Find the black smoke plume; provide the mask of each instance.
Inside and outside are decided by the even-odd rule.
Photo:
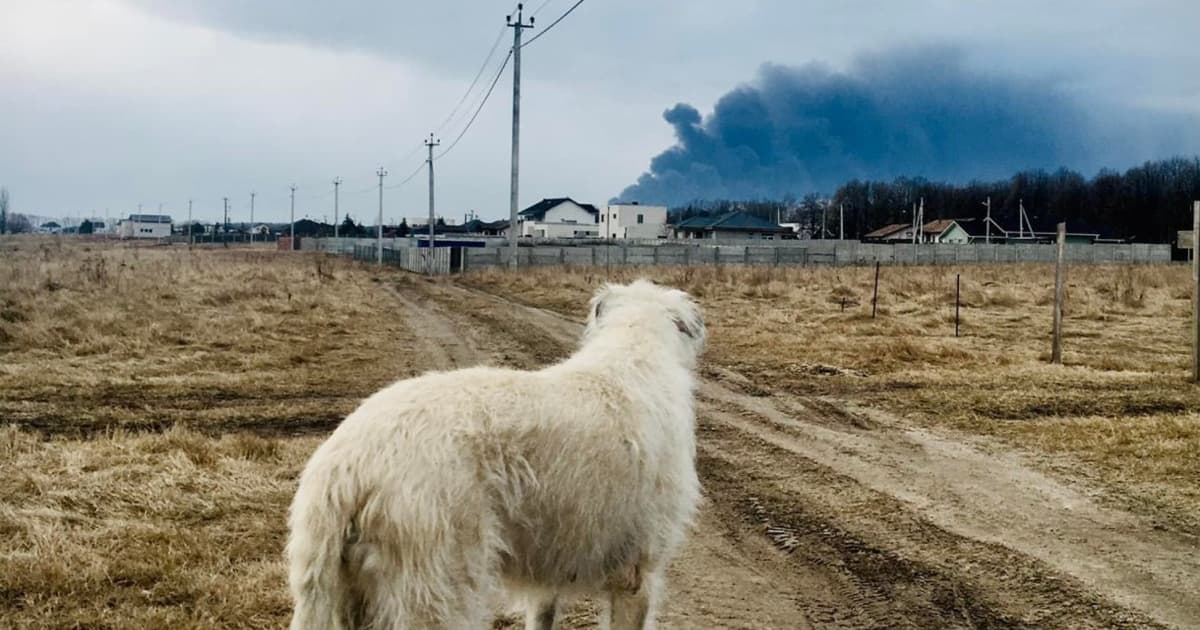
[[[617,200],[676,205],[703,199],[779,199],[814,192],[829,194],[849,179],[889,179],[900,175],[955,182],[1002,178],[1022,169],[1068,166],[1087,171],[1106,165],[1121,166],[1152,157],[1154,152],[1197,148],[1148,146],[1145,136],[1137,139],[1137,149],[1111,140],[1116,132],[1110,123],[1100,130],[1093,107],[1084,107],[1056,83],[979,72],[966,67],[964,52],[953,48],[919,48],[862,56],[846,72],[837,72],[816,63],[801,68],[764,64],[755,80],[724,95],[706,119],[691,105],[681,103],[664,112],[664,119],[674,127],[678,143],[652,159],[649,171],[621,193]],[[1148,134],[1129,127],[1128,134]]]

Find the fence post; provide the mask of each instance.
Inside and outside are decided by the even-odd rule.
[[[780,264],[780,249],[778,246],[774,248],[774,267],[778,267]]]
[[[720,257],[719,246],[714,245],[712,249],[713,251],[713,262],[714,266],[720,266]]]
[[[593,245],[589,247],[591,255],[591,264],[593,267],[597,266],[597,248]]]
[[[566,260],[565,247],[560,247],[559,255],[559,259],[560,265],[565,266]]]
[[[652,261],[653,265],[657,266],[659,262],[659,249],[657,245],[652,248]]]
[[[956,292],[955,315],[955,337],[959,337],[960,307],[961,281],[961,274],[956,274]]]
[[[628,264],[628,248],[625,244],[621,244],[622,258],[622,264],[623,266]]]
[[[686,267],[690,266],[690,252],[692,246],[688,245],[683,247],[684,259],[684,266]]]
[[[1051,362],[1055,364],[1062,364],[1062,306],[1064,295],[1064,258],[1066,225],[1064,221],[1057,224],[1057,261],[1056,268],[1052,353]]]
[[[872,302],[872,319],[876,318],[877,308],[877,300],[880,265],[879,261],[876,261]]]
[[[748,266],[750,263],[750,247],[745,245],[744,249],[743,260],[743,264]]]

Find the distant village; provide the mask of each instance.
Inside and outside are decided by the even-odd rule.
[[[667,207],[630,202],[600,206],[576,201],[569,197],[545,198],[518,213],[518,236],[531,239],[625,239],[648,240],[681,239],[740,240],[846,239],[835,216],[832,221],[822,220],[823,230],[810,223],[772,221],[751,212],[738,209],[671,220]],[[274,241],[282,237],[376,237],[380,232],[377,225],[364,225],[347,216],[332,224],[305,217],[293,223],[265,222],[177,222],[171,215],[134,213],[113,222],[93,217],[70,226],[46,220],[34,228],[41,233],[88,235],[122,239],[189,239],[197,241],[248,240]],[[1057,237],[1052,230],[1034,230],[1022,207],[1015,226],[1002,225],[990,217],[923,220],[924,212],[914,214],[914,221],[877,226],[856,241],[884,243],[1049,243]],[[438,238],[507,238],[510,230],[509,220],[483,221],[473,212],[461,217],[437,217],[431,230]],[[382,235],[387,238],[427,236],[431,229],[427,217],[404,217],[383,226]],[[1116,243],[1125,242],[1091,226],[1072,225],[1066,236],[1068,243]]]

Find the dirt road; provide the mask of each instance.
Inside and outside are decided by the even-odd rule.
[[[692,538],[671,570],[668,603],[661,617],[663,628],[1099,628],[1200,627],[1200,541],[1183,534],[1159,530],[1143,517],[1100,505],[1086,485],[1057,481],[995,443],[917,428],[885,413],[826,398],[805,398],[772,391],[724,369],[707,367],[699,391],[698,462],[708,501]],[[428,367],[445,369],[481,363],[533,368],[566,356],[576,346],[580,325],[558,315],[448,283],[414,281],[388,287],[408,322],[419,328],[417,353],[428,358]],[[594,625],[586,601],[570,612],[568,628]]]

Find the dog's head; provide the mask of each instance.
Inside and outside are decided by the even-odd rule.
[[[685,291],[658,285],[642,278],[626,285],[607,284],[596,291],[590,302],[585,339],[603,330],[635,327],[646,327],[656,334],[674,339],[679,347],[686,349],[693,359],[705,348],[706,332],[701,309]]]

